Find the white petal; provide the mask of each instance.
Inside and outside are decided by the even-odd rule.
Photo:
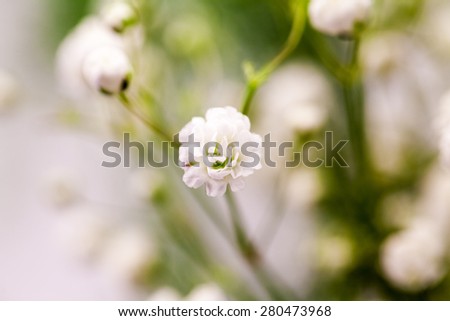
[[[199,167],[191,167],[186,169],[185,173],[183,176],[183,180],[185,184],[189,187],[194,188],[198,188],[204,184],[207,179],[207,176],[203,168]]]
[[[235,192],[242,190],[245,186],[245,182],[242,178],[238,178],[238,179],[231,180],[229,183],[232,191]]]
[[[213,180],[209,180],[206,184],[206,192],[208,196],[213,197],[222,196],[225,194],[227,186],[227,182],[223,181]]]

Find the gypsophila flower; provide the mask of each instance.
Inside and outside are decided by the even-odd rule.
[[[348,35],[353,33],[355,24],[364,22],[368,17],[372,4],[372,0],[311,0],[308,8],[310,21],[313,27],[322,32],[332,35]]]
[[[87,55],[97,48],[105,46],[113,46],[125,49],[125,45],[123,37],[106,27],[102,21],[96,17],[87,17],[80,22],[76,27],[64,40],[59,47],[56,56],[56,69],[59,83],[63,93],[67,96],[75,100],[82,98],[90,97],[92,93],[82,73],[82,66]]]
[[[127,89],[128,88],[132,73],[132,66],[125,52],[118,48],[111,46],[107,46],[95,49],[85,58],[82,71],[87,83],[94,89],[106,94],[117,94]]]
[[[445,249],[444,243],[436,234],[431,226],[426,226],[417,227],[395,234],[386,240],[382,248],[381,259],[381,266],[386,276],[393,284],[402,289],[413,292],[423,290],[433,285],[441,279],[445,273],[444,265]]]
[[[135,24],[138,20],[137,12],[130,4],[124,1],[116,1],[111,4],[105,7],[102,11],[101,15],[102,19],[106,25],[116,32],[120,33],[124,31],[129,27]]]
[[[195,117],[181,130],[179,137],[181,145],[179,158],[180,164],[185,171],[183,180],[188,187],[195,188],[205,185],[208,196],[216,197],[225,194],[228,183],[232,191],[241,190],[244,186],[244,178],[252,174],[256,170],[261,168],[261,144],[262,140],[260,136],[250,132],[250,123],[249,118],[232,107],[220,107],[208,109],[205,118]],[[194,147],[191,142],[198,145]]]

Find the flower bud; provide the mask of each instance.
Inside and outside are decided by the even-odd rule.
[[[112,4],[106,7],[105,8],[102,13],[102,19],[105,24],[116,32],[121,33],[128,27],[134,25],[138,20],[137,12],[131,5],[125,2],[121,1],[117,1]]]
[[[372,5],[372,0],[312,0],[310,3],[308,8],[310,21],[313,27],[322,32],[332,35],[351,35],[356,24],[364,22],[367,18],[370,12]]]
[[[89,86],[93,89],[109,95],[116,94],[124,91],[128,88],[132,73],[132,66],[125,52],[119,49],[119,48],[106,46],[106,47],[97,48],[87,55],[83,63],[82,72],[85,79]]]

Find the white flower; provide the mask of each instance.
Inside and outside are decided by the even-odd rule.
[[[345,35],[352,34],[356,23],[365,21],[368,17],[372,4],[372,0],[311,0],[308,8],[310,21],[314,28],[322,32],[332,35]]]
[[[181,143],[179,160],[185,172],[183,178],[186,185],[192,188],[198,188],[205,184],[208,196],[214,197],[223,195],[226,191],[228,183],[232,191],[238,191],[245,187],[244,178],[252,174],[257,169],[261,169],[261,144],[262,140],[260,136],[250,132],[250,122],[247,116],[242,114],[232,107],[219,107],[209,109],[206,114],[206,118],[196,117],[181,130],[179,137]],[[199,146],[188,146],[189,136],[194,144]]]
[[[111,230],[112,226],[106,218],[104,213],[100,212],[93,208],[81,206],[81,207],[72,208],[64,212],[64,215],[60,217],[57,230],[60,242],[69,249],[69,251],[78,257],[88,260],[95,259],[101,250],[107,237]]]
[[[439,138],[439,148],[440,156],[442,163],[449,167],[450,163],[450,90],[441,98],[439,111],[438,116],[436,120],[436,125]]]
[[[294,134],[300,133],[313,132],[323,127],[327,120],[329,115],[329,108],[332,103],[332,91],[326,78],[317,67],[308,63],[290,63],[279,69],[262,89],[258,99],[258,102],[263,110],[262,116],[259,121],[263,132],[270,132],[276,141],[292,140]],[[280,122],[284,126],[279,126]]]
[[[105,245],[102,254],[101,262],[106,271],[115,277],[128,281],[138,281],[148,267],[154,262],[156,255],[156,250],[153,242],[148,235],[148,232],[136,227],[126,227],[114,233]]]
[[[122,37],[105,26],[103,22],[99,19],[94,17],[87,17],[81,21],[79,25],[67,36],[58,49],[56,60],[56,66],[58,79],[64,94],[73,99],[77,99],[89,97],[92,93],[82,73],[82,67],[87,55],[97,48],[105,46],[112,46],[125,49],[126,45]]]
[[[405,35],[397,32],[390,31],[388,32],[384,32],[378,33],[374,36],[364,40],[360,49],[359,58],[364,68],[368,73],[380,76],[387,76],[402,64],[405,60],[405,58],[410,50],[408,40]]]
[[[116,1],[111,4],[106,6],[102,11],[101,15],[103,22],[113,30],[120,33],[124,31],[128,27],[133,25],[137,22],[138,18],[136,10],[128,3],[121,1]]]
[[[95,49],[87,55],[83,63],[82,70],[84,76],[88,84],[94,89],[106,94],[117,94],[127,89],[128,88],[132,73],[132,67],[127,55],[124,51],[116,47],[110,46],[107,46]]]
[[[160,173],[156,171],[139,169],[132,173],[130,180],[130,190],[141,200],[145,201],[149,201],[161,187],[163,183],[163,177],[161,177]]]
[[[220,287],[213,283],[209,283],[207,284],[199,285],[191,291],[185,299],[187,301],[226,301],[227,297],[226,296]]]
[[[413,292],[425,289],[437,283],[444,276],[445,272],[444,264],[445,251],[444,242],[437,236],[432,227],[426,224],[423,226],[419,226],[394,235],[387,239],[382,248],[381,259],[382,269],[389,280],[398,287]]]

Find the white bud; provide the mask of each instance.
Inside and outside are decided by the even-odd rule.
[[[106,25],[115,31],[119,33],[123,32],[126,28],[133,25],[137,22],[138,18],[136,10],[129,4],[123,1],[117,1],[112,4],[104,8],[101,15],[103,20]]]
[[[82,70],[83,75],[86,81],[92,89],[99,91],[106,94],[117,94],[124,91],[128,88],[132,73],[132,67],[127,55],[121,49],[111,46],[106,46],[95,49],[87,55],[83,63]]]
[[[364,22],[368,17],[372,4],[372,0],[311,0],[309,7],[309,15],[310,21],[314,28],[322,32],[332,35],[347,35],[352,34],[355,26],[358,23]]]

